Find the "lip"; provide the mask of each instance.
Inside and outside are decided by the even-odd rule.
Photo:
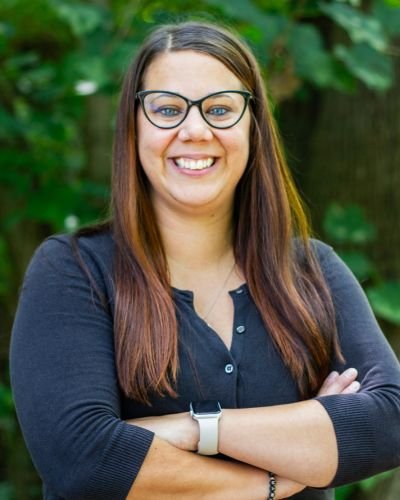
[[[184,158],[196,160],[211,158],[215,158],[216,160],[220,157],[218,155],[205,153],[182,153],[178,154],[171,155],[167,158],[174,160],[178,158]]]

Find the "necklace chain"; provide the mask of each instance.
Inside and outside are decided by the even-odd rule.
[[[236,265],[235,261],[233,265],[230,269],[221,287],[218,291],[216,295],[205,314],[203,315],[203,319],[208,325],[208,319],[210,315],[217,303],[230,278],[233,273]]]

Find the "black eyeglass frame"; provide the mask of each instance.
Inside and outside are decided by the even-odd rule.
[[[198,100],[191,100],[177,93],[169,91],[159,90],[143,90],[137,92],[135,96],[139,101],[143,111],[148,121],[158,128],[163,129],[172,129],[177,127],[182,124],[188,115],[192,106],[196,106],[198,108],[201,115],[204,120],[210,127],[218,129],[227,129],[233,127],[240,121],[244,114],[250,100],[254,97],[250,92],[237,90],[227,90],[211,93]],[[187,104],[186,112],[180,121],[176,124],[169,126],[161,126],[156,124],[151,120],[146,112],[146,109],[144,103],[144,98],[148,95],[154,93],[160,93],[177,96],[184,100]],[[242,113],[234,123],[228,126],[216,126],[208,121],[203,112],[201,105],[207,99],[216,95],[224,94],[225,93],[234,93],[242,95],[244,98],[245,102]]]

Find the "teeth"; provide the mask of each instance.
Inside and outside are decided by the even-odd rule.
[[[186,158],[176,158],[175,161],[176,165],[181,168],[185,169],[196,170],[200,170],[208,168],[213,165],[213,164],[215,160],[211,157],[206,159],[195,160]]]

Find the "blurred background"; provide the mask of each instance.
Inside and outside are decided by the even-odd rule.
[[[198,19],[225,23],[235,28],[248,42],[258,57],[291,167],[298,186],[309,208],[316,236],[331,244],[348,264],[362,284],[384,331],[396,352],[400,351],[400,0],[286,1],[282,0],[140,0],[0,0],[0,439],[0,500],[32,500],[41,498],[40,483],[25,449],[16,419],[9,385],[8,356],[10,333],[20,285],[28,262],[35,248],[47,236],[55,232],[73,231],[81,225],[103,218],[108,212],[111,151],[115,110],[123,73],[144,36],[159,23]],[[336,490],[337,499],[399,500],[400,496],[400,474],[398,470]]]

